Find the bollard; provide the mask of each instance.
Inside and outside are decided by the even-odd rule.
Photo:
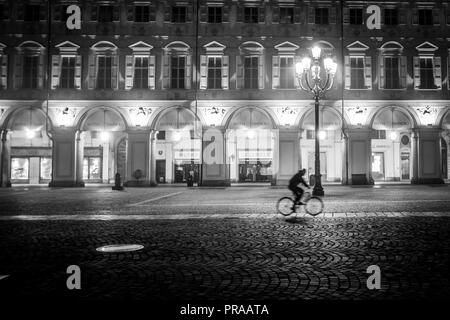
[[[115,178],[115,186],[111,188],[113,189],[111,190],[116,190],[120,191],[124,190],[123,186],[121,186],[121,181],[120,174],[118,173],[116,173]]]

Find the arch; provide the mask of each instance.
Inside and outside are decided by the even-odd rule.
[[[417,127],[418,120],[406,109],[402,107],[396,106],[385,106],[376,111],[370,116],[369,115],[370,120],[369,122],[370,128],[378,130],[390,130],[393,128],[397,130],[407,130],[412,129]],[[408,123],[405,123],[407,119]],[[394,125],[397,124],[397,126]]]
[[[192,129],[199,129],[195,124],[196,119],[202,128],[204,122],[203,122],[201,118],[197,115],[189,108],[183,106],[177,105],[179,106],[172,106],[168,108],[167,107],[163,107],[158,110],[150,121],[150,127],[155,130],[161,129],[160,125],[161,121],[165,116],[168,121],[165,125],[169,130],[172,126],[169,124],[174,124],[169,121],[175,121],[176,124],[177,118],[181,112],[187,112],[183,116],[178,123],[179,127],[183,124],[189,123],[189,119],[191,116],[194,124]],[[175,127],[177,126],[175,123]]]
[[[245,107],[237,107],[229,113],[229,115],[224,117],[224,121],[223,126],[228,129],[237,129],[238,125],[237,123],[233,124],[232,121],[240,114],[248,111],[251,113],[248,115],[244,114],[244,119],[240,126],[243,127],[253,127],[254,124],[262,124],[267,127],[266,129],[276,129],[277,127],[274,116],[271,115],[268,111],[263,108],[256,106],[247,106]],[[256,111],[256,119],[252,118],[254,114],[251,114]],[[268,121],[266,123],[262,122],[265,117]]]
[[[112,124],[109,129],[112,129],[109,131],[124,131],[128,130],[129,124],[128,126],[129,120],[126,116],[125,117],[119,108],[107,106],[100,106],[92,108],[87,107],[81,112],[79,114],[75,120],[77,130],[86,131],[95,129],[95,127],[103,124],[103,120],[104,115],[98,115],[101,112],[108,112],[108,120],[110,120],[110,124]],[[100,116],[102,121],[101,124],[93,122],[98,120]],[[86,122],[90,119],[94,120],[90,123]],[[124,125],[122,127],[120,122]],[[87,125],[89,127],[84,127]]]
[[[22,42],[19,46],[18,44],[17,48],[34,48],[45,49],[45,47],[38,42],[29,40]]]
[[[118,49],[118,47],[114,44],[112,42],[106,41],[100,41],[91,46],[91,49],[104,49],[102,50],[109,49]]]
[[[399,42],[395,41],[387,41],[389,42],[385,42],[380,48],[380,49],[391,50],[402,50],[405,48]]]
[[[24,127],[26,123],[26,111],[31,110],[32,114],[36,116],[35,120],[32,119],[32,126],[38,126],[38,121],[44,119],[44,120],[39,122],[43,122],[45,127],[45,119],[47,119],[48,127],[49,132],[53,128],[53,124],[51,118],[45,113],[43,109],[37,107],[29,106],[23,106],[25,107],[13,108],[9,108],[6,112],[3,123],[1,128],[9,131],[13,131],[15,125],[18,128],[22,126]]]
[[[319,108],[320,114],[323,116],[319,119],[327,126],[320,125],[323,130],[341,130],[342,126],[342,122],[346,126],[348,122],[348,119],[342,117],[341,113],[338,112],[335,108],[328,106],[322,106]],[[315,126],[311,127],[307,122],[311,122],[311,117],[313,117],[312,124],[315,124],[315,107],[311,107],[305,112],[299,116],[299,121],[295,123],[297,123],[297,127],[299,127],[302,129],[315,130]],[[333,122],[333,118],[337,118],[340,123]]]
[[[441,128],[445,130],[450,130],[450,109],[444,112],[441,119],[439,123]]]

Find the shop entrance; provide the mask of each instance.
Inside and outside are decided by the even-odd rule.
[[[193,176],[193,181],[194,183],[198,183],[199,179],[199,172],[200,168],[199,164],[194,164],[182,163],[180,164],[175,164],[175,174],[174,183],[186,183],[189,176]]]
[[[385,164],[384,153],[380,152],[374,152],[376,153],[372,153],[372,176],[374,180],[382,181],[385,180]]]
[[[402,152],[401,157],[401,176],[402,180],[410,180],[410,156],[409,152]]]

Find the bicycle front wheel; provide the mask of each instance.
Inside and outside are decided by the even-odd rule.
[[[294,212],[294,208],[293,210],[294,205],[294,201],[289,197],[284,197],[280,199],[279,199],[277,203],[277,212],[285,216],[288,216]]]
[[[309,214],[313,216],[315,216],[321,213],[322,213],[324,206],[322,199],[321,199],[318,197],[313,196],[307,201],[305,207],[305,211]]]

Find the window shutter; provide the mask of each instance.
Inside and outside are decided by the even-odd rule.
[[[263,6],[264,7],[259,7],[258,10],[258,23],[264,23],[265,21],[265,7]]]
[[[127,21],[134,21],[134,16],[135,6],[131,5],[127,7]]]
[[[24,19],[24,15],[25,5],[23,4],[18,3],[17,8],[17,20],[23,21]]]
[[[126,59],[125,76],[125,90],[130,90],[133,88],[134,72],[134,56],[130,55],[127,55],[125,61]]]
[[[149,61],[148,79],[148,83],[149,89],[155,90],[155,64],[156,60],[154,55],[150,55],[152,56],[149,56]]]
[[[207,65],[207,56],[205,55],[201,55],[200,58],[200,89],[202,90],[207,89],[207,74],[208,70]]]
[[[406,25],[407,21],[406,22],[407,13],[405,9],[399,9],[399,24],[402,25]]]
[[[308,23],[310,24],[314,24],[315,22],[315,8],[310,6],[308,9]]]
[[[435,26],[439,26],[441,24],[440,9],[433,9],[433,23]]]
[[[421,84],[420,71],[420,58],[418,57],[413,57],[414,78],[414,87],[415,89],[419,89]]]
[[[301,17],[302,11],[301,7],[296,7],[298,6],[294,7],[294,23],[296,24],[300,24],[301,22]]]
[[[244,75],[243,58],[240,56],[236,56],[236,87],[237,89],[241,89],[243,88],[244,80]]]
[[[112,58],[112,62],[111,77],[111,85],[112,89],[116,90],[118,87],[118,61],[119,57],[116,55],[115,54]]]
[[[348,90],[351,88],[351,73],[350,58],[349,56],[345,56],[344,59],[345,78],[345,89]]]
[[[191,83],[192,75],[191,77],[192,71],[192,66],[191,61],[192,59],[191,55],[187,55],[186,57],[185,74],[185,89],[191,89]]]
[[[45,56],[42,54],[39,55],[38,64],[38,88],[42,89],[43,87],[44,89],[45,73],[45,69],[44,65],[45,61]]]
[[[169,89],[170,87],[170,55],[166,54],[165,53],[162,57],[162,85],[163,89]]]
[[[379,87],[380,89],[384,89],[385,87],[385,68],[384,57],[385,56],[381,55],[379,57],[380,68],[379,69]]]
[[[115,5],[114,7],[113,5],[113,21],[117,22],[120,21],[120,7],[119,5]]]
[[[258,64],[259,62],[258,69],[258,89],[264,89],[264,82],[265,78],[264,69],[264,55],[262,55],[258,57]]]
[[[155,22],[156,20],[156,9],[154,4],[153,3],[150,5],[149,12],[149,21],[151,22]]]
[[[228,90],[229,88],[229,56],[222,56],[222,89],[224,90]]]
[[[207,13],[208,7],[204,4],[200,6],[200,22],[202,23],[206,23],[207,21]]]
[[[332,24],[336,24],[336,19],[337,15],[336,11],[336,7],[330,7],[329,9],[328,7],[329,17],[329,23]]]
[[[273,56],[272,59],[272,89],[278,89],[280,85],[280,57],[278,56]]]
[[[90,90],[95,89],[96,68],[96,55],[92,54],[88,56],[88,89]]]
[[[186,9],[186,22],[192,22],[192,18],[193,14],[192,10],[192,6],[187,6]]]
[[[0,89],[7,89],[7,78],[8,56],[6,55],[1,55],[0,58],[1,62],[0,71]]]
[[[301,86],[299,81],[297,72],[296,71],[296,67],[297,63],[301,63],[302,57],[300,56],[295,56],[294,59],[294,87],[298,89],[301,89]]]
[[[279,23],[280,14],[280,10],[279,6],[275,5],[272,8],[272,23],[276,23],[275,24]]]
[[[164,22],[171,22],[171,9],[170,5],[166,3],[165,7],[164,8]]]
[[[61,67],[61,63],[62,57],[58,55],[52,55],[52,61],[51,72],[52,76],[51,81],[51,89],[57,89],[59,85],[60,81]]]
[[[222,22],[226,23],[229,22],[229,9],[228,5],[224,4],[224,6],[222,8],[222,13],[223,17]]]
[[[418,25],[419,20],[418,15],[418,11],[417,9],[413,9],[412,12],[412,24],[414,25]]]
[[[245,7],[241,6],[237,5],[237,18],[236,16],[237,22],[243,22],[244,8]]]
[[[98,19],[98,6],[94,5],[92,5],[91,10],[91,21],[97,21]]]
[[[45,5],[40,5],[39,8],[39,20],[41,21],[45,21],[47,18],[47,6]]]
[[[436,89],[442,89],[442,70],[441,57],[434,57],[434,78]]]
[[[407,60],[406,56],[401,56],[400,59],[400,82],[401,88],[406,88],[407,81]]]
[[[20,89],[22,87],[23,73],[23,66],[24,60],[23,56],[16,53],[16,54],[14,57],[14,72],[15,70],[14,77],[14,86],[16,89]]]
[[[447,25],[450,25],[450,7],[447,7],[446,12],[446,21]]]
[[[365,56],[364,59],[365,65],[364,63],[365,68],[364,72],[365,80],[365,87],[370,90],[372,89],[372,57],[370,56]]]
[[[75,58],[75,79],[74,83],[75,85],[75,89],[81,90],[81,82],[82,64],[82,57],[81,55],[77,55]]]
[[[350,16],[349,7],[348,9],[347,7],[343,9],[343,22],[346,26],[347,25],[350,23],[349,19],[350,21]]]

